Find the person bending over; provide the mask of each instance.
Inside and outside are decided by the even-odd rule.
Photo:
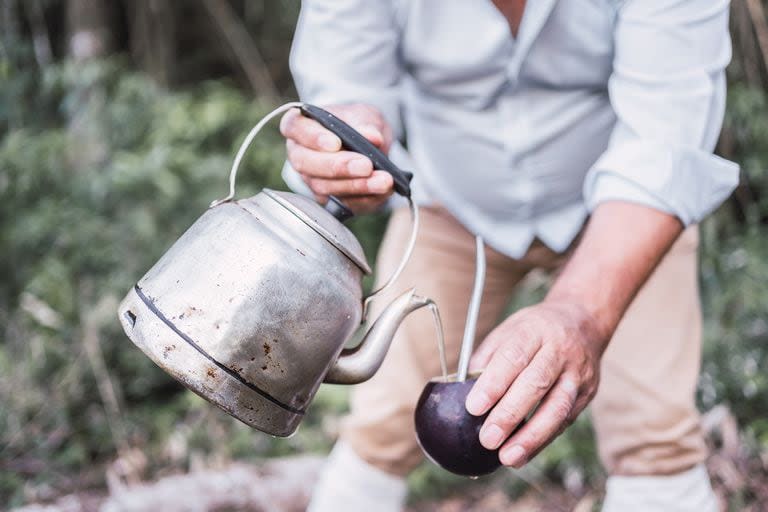
[[[492,0],[304,0],[292,50],[291,67],[301,99],[327,108],[361,132],[403,168],[412,170],[414,196],[422,206],[422,225],[416,248],[393,293],[412,287],[438,302],[445,324],[449,364],[455,368],[474,272],[474,233],[487,241],[487,275],[478,327],[479,346],[471,367],[484,370],[465,403],[471,414],[490,413],[479,435],[483,446],[499,450],[500,463],[519,469],[566,428],[590,402],[600,458],[609,474],[604,511],[715,511],[716,503],[703,463],[707,453],[694,400],[701,350],[701,317],[697,288],[697,223],[723,201],[737,184],[738,167],[711,154],[721,128],[725,97],[724,69],[731,58],[727,0]],[[309,506],[311,512],[347,510],[398,511],[404,503],[405,477],[423,458],[414,434],[413,410],[425,382],[440,373],[432,322],[419,312],[406,319],[377,375],[353,390],[350,413]],[[360,155],[342,150],[340,139],[294,110],[283,116],[281,130],[287,140],[286,180],[322,200],[334,194],[359,214],[381,208],[392,194],[392,179]],[[392,198],[394,210],[378,256],[377,275],[387,277],[397,264],[410,230],[408,212]],[[543,301],[499,320],[518,282],[533,269],[552,271],[557,277]],[[534,415],[515,434],[510,434],[532,410]]]

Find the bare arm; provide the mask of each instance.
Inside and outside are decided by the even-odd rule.
[[[675,217],[647,207],[623,202],[608,202],[600,205],[594,212],[581,242],[547,296],[547,301],[571,301],[581,303],[590,315],[594,317],[601,332],[606,335],[613,333],[632,299],[682,231],[682,225]]]
[[[504,465],[521,466],[568,426],[587,405],[598,388],[600,358],[629,304],[682,230],[682,225],[675,217],[647,207],[624,202],[606,202],[597,207],[575,252],[543,302],[517,312],[502,323],[488,336],[473,358],[472,367],[485,370],[467,399],[467,410],[476,416],[491,411],[479,436],[484,446],[494,449],[502,445],[499,457]],[[513,435],[508,435],[538,405],[536,412],[524,426]]]

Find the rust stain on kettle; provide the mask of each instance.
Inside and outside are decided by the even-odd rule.
[[[176,345],[174,344],[164,346],[162,356],[167,359],[170,352],[176,349]]]

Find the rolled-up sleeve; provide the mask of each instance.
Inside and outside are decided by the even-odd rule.
[[[698,222],[727,198],[738,183],[739,169],[737,165],[712,154],[721,128],[725,103],[725,68],[731,59],[731,46],[728,28],[728,0],[627,0],[618,10],[615,31],[615,50],[613,70],[609,83],[609,95],[617,120],[607,149],[588,172],[584,185],[585,202],[591,211],[604,201],[619,200],[643,204],[676,216],[686,225]]]

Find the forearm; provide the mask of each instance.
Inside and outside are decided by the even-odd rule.
[[[634,297],[662,258],[682,231],[682,225],[677,218],[650,208],[626,202],[606,202],[597,207],[592,215],[585,232],[574,253],[546,297],[546,301],[561,302],[565,301],[579,303],[594,319],[603,344],[607,343]]]

